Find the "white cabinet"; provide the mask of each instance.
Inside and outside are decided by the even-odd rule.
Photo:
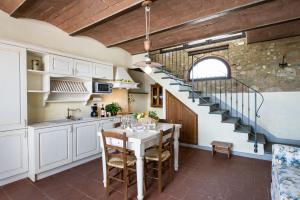
[[[3,179],[11,177],[19,174],[26,173],[28,170],[28,160],[27,137],[27,130],[23,129],[19,130],[0,132],[0,180]]]
[[[74,75],[78,77],[92,77],[93,73],[93,64],[91,62],[80,60],[74,60],[74,68],[75,66],[74,72],[75,74]]]
[[[34,132],[34,140],[35,152],[34,150],[35,158],[35,171],[38,173],[42,172],[64,165],[72,162],[72,132],[71,130],[72,126],[68,125],[66,126],[61,126],[42,129],[39,129]]]
[[[104,79],[109,80],[113,80],[113,66],[111,65],[107,65],[98,63],[94,63],[94,69],[93,78]]]
[[[71,76],[75,75],[74,74],[74,62],[72,58],[70,58],[62,56],[54,55],[52,55],[48,58],[50,59],[49,68],[49,72],[52,73],[60,75]]]
[[[26,76],[26,50],[18,47],[0,44],[0,66],[1,70],[0,77],[0,92],[1,96],[0,111],[0,131],[17,129],[21,129],[26,127],[27,114],[27,99]]]
[[[94,155],[100,152],[100,145],[99,138],[97,134],[98,124],[97,122],[89,122],[85,123],[73,124],[73,161],[77,160],[90,156]]]

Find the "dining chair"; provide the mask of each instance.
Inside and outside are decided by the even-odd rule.
[[[159,119],[158,122],[161,123],[173,123],[172,120],[163,119]]]
[[[116,128],[121,126],[122,124],[122,122],[117,122],[113,124],[113,128]]]
[[[169,172],[169,176],[171,180],[173,179],[174,171],[173,163],[174,157],[173,149],[174,143],[174,139],[175,125],[173,125],[173,127],[165,131],[162,130],[160,131],[159,144],[153,148],[146,150],[145,155],[145,184],[147,184],[146,180],[149,178],[154,179],[158,181],[158,191],[162,193],[162,176],[166,169],[165,167],[167,167]],[[157,172],[155,177],[155,173],[154,173],[151,172]],[[154,175],[152,176],[149,172]],[[168,164],[165,166],[163,165]]]
[[[136,158],[130,154],[127,148],[128,137],[127,137],[125,132],[123,133],[111,132],[102,130],[102,136],[105,156],[106,166],[106,192],[107,198],[110,194],[110,181],[113,180],[123,183],[124,189],[124,199],[127,200],[128,198],[128,187],[135,183],[130,183],[130,178],[136,174],[135,166],[136,162]],[[106,139],[112,139],[116,142],[111,143],[118,143],[115,141],[120,141],[119,145],[108,144]]]

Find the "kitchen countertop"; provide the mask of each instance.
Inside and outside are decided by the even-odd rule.
[[[54,120],[42,122],[29,124],[28,127],[29,128],[35,128],[35,129],[51,127],[56,126],[66,125],[70,125],[80,123],[90,122],[97,121],[106,120],[110,120],[121,117],[123,115],[116,115],[118,116],[104,117],[83,117],[82,119],[78,120],[66,119]]]

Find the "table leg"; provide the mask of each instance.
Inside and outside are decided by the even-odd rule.
[[[175,130],[174,143],[174,170],[177,171],[178,171],[179,163],[178,165],[179,155],[179,142],[178,140],[180,132],[180,129],[179,128]]]
[[[137,194],[138,192],[137,199],[139,200],[143,200],[144,196],[143,184],[144,182],[144,149],[143,144],[139,144],[141,145],[137,145],[135,149],[136,163],[137,182]]]

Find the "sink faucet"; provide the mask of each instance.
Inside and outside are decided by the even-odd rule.
[[[73,113],[73,111],[77,111],[81,112],[81,109],[77,108],[76,109],[72,109],[68,108],[67,111],[67,117],[65,118],[70,119],[72,118],[72,115],[70,114],[71,110]]]

